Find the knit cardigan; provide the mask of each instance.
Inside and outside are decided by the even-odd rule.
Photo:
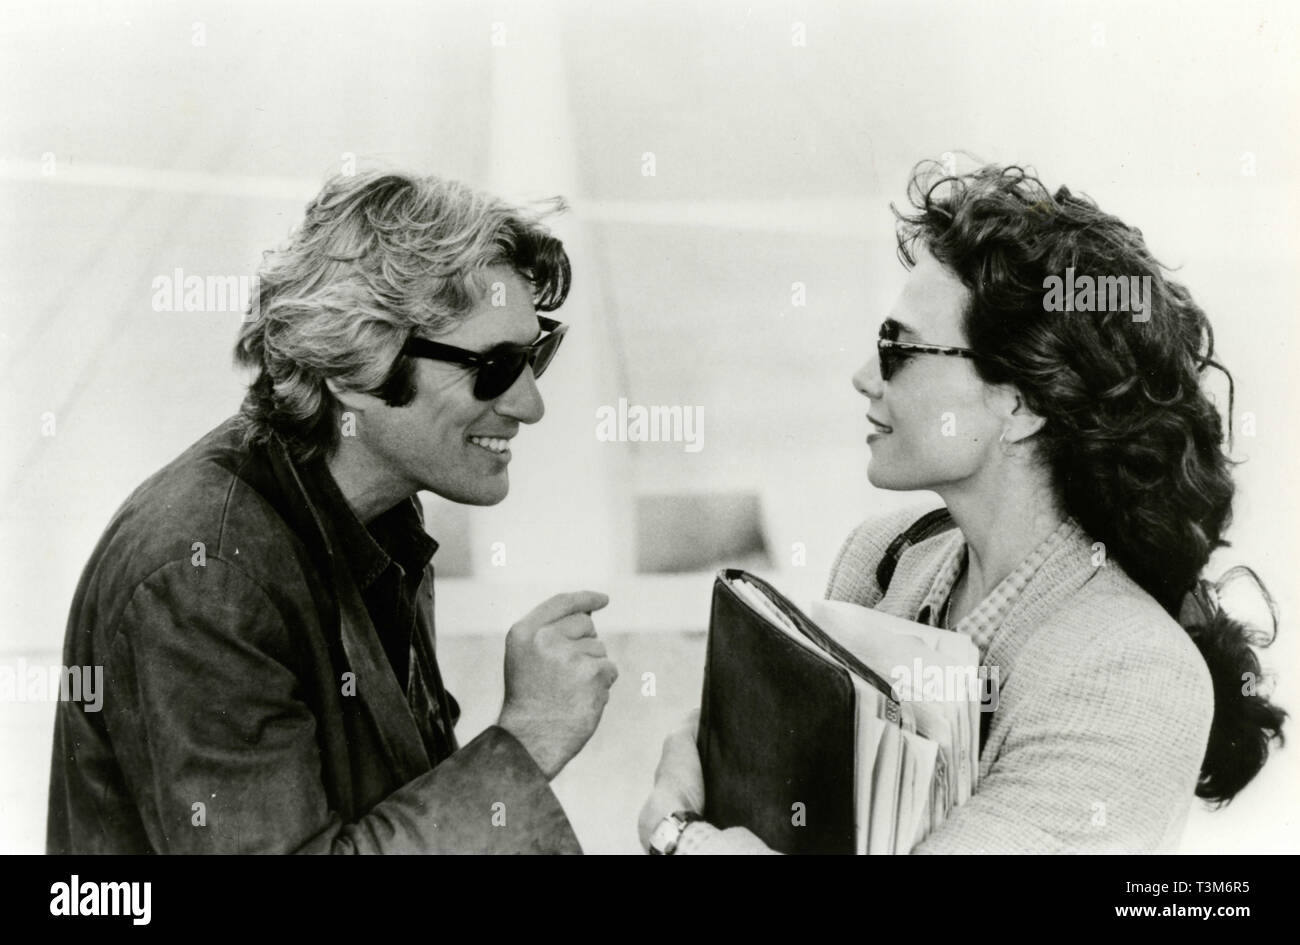
[[[983,662],[998,671],[998,701],[980,757],[978,791],[913,853],[1036,853],[1169,852],[1176,848],[1193,799],[1215,704],[1209,669],[1187,633],[1115,563],[1094,552],[1093,540],[1081,532],[1051,553],[1017,599],[989,643]],[[905,549],[883,597],[874,574],[889,542],[926,510],[909,509],[865,522],[852,532],[833,565],[826,596],[914,620],[945,557],[965,538],[955,528]]]

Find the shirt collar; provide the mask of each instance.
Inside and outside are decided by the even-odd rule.
[[[365,591],[391,564],[396,563],[406,575],[421,573],[436,552],[438,544],[424,529],[422,514],[417,497],[409,497],[372,520],[368,526],[361,522],[344,496],[324,461],[318,460],[300,465],[299,470],[304,485],[330,533],[330,542],[360,590]]]
[[[1071,518],[1067,518],[1046,538],[955,627],[955,631],[970,636],[983,657],[994,634],[1001,626],[1031,579],[1054,552],[1081,533],[1081,527]],[[954,544],[944,560],[921,607],[918,620],[936,626],[943,607],[966,565],[968,549],[963,537]]]

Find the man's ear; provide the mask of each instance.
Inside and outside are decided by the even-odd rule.
[[[335,378],[327,378],[325,382],[330,393],[343,409],[350,410],[354,412],[361,412],[373,405],[377,398],[372,395],[362,393],[342,387]]]

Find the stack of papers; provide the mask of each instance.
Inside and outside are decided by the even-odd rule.
[[[736,594],[765,621],[829,663],[848,670],[856,697],[855,814],[854,833],[859,854],[906,854],[941,825],[954,809],[969,800],[977,786],[982,687],[977,646],[967,636],[920,624],[846,602],[818,601],[808,610],[813,624],[851,656],[837,655],[817,643],[786,614],[794,608],[774,602],[771,591],[741,576],[727,579]]]

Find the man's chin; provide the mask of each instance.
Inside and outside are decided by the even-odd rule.
[[[478,484],[472,488],[449,488],[427,485],[425,488],[445,499],[460,504],[475,506],[492,506],[500,503],[507,497],[509,489],[508,478],[502,473],[499,486],[496,482]]]

